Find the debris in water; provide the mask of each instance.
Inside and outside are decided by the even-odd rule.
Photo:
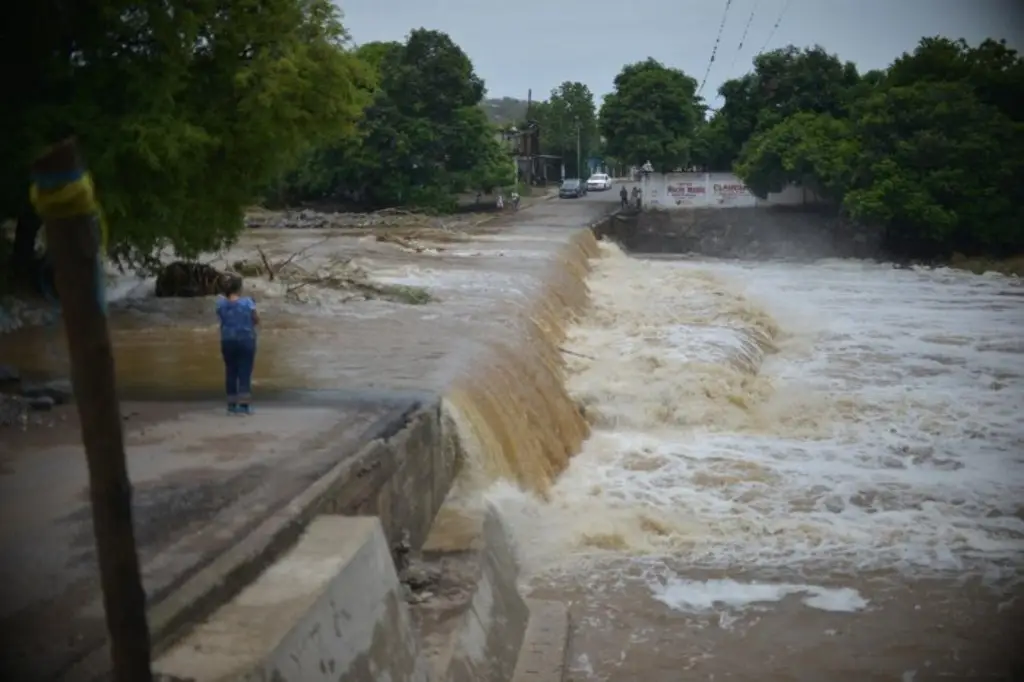
[[[262,209],[252,209],[245,217],[245,226],[254,229],[264,228],[275,229],[335,229],[424,228],[454,233],[477,225],[494,216],[475,214],[449,215],[441,216],[399,209],[387,209],[366,213],[344,212],[321,212],[309,209],[278,211],[270,211]]]
[[[231,270],[240,276],[249,278],[262,277],[284,285],[286,297],[296,302],[307,303],[314,299],[310,289],[325,288],[353,293],[347,300],[376,299],[415,305],[422,305],[436,300],[426,289],[414,286],[376,283],[364,269],[354,264],[350,258],[335,258],[325,264],[307,269],[300,264],[306,252],[318,244],[313,244],[279,261],[273,261],[259,248],[260,261],[240,260],[231,263]]]

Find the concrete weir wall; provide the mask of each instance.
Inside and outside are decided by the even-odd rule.
[[[823,207],[809,206],[792,207],[786,206],[759,207],[750,206],[715,208],[706,207],[668,210],[647,210],[638,214],[620,214],[595,228],[595,235],[616,241],[628,252],[642,254],[696,254],[718,258],[757,259],[806,259],[839,257],[872,258],[880,256],[881,232],[838,217],[834,211]]]
[[[565,668],[564,654],[569,625],[567,609],[562,604],[527,600],[519,593],[516,551],[499,515],[492,508],[472,515],[469,532],[457,542],[430,543],[434,523],[447,498],[461,462],[468,457],[454,421],[442,410],[440,398],[421,396],[391,428],[341,463],[232,550],[186,584],[176,599],[180,607],[155,616],[155,668],[165,682],[560,682]],[[581,240],[594,244],[587,227],[558,226],[557,239],[575,260],[552,248],[552,268],[566,270],[580,265]],[[92,682],[95,677],[80,675],[67,678]]]
[[[531,613],[518,591],[515,554],[499,516],[489,510],[483,522],[480,556],[482,569],[469,606],[452,634],[450,646],[440,665],[431,666],[406,604],[406,589],[399,581],[379,518],[325,514],[314,518],[297,544],[233,599],[181,639],[155,662],[155,670],[169,680],[264,682],[482,682],[512,679]]]

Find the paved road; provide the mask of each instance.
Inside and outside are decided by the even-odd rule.
[[[134,487],[135,521],[145,581],[151,604],[176,591],[186,577],[199,571],[336,464],[353,454],[363,443],[392,429],[423,401],[435,400],[451,368],[466,371],[460,343],[483,332],[482,320],[508,318],[504,311],[487,312],[488,306],[507,305],[496,293],[493,301],[461,285],[448,291],[429,315],[417,307],[394,307],[392,317],[353,318],[342,345],[318,345],[316,354],[302,355],[302,339],[288,337],[290,371],[268,387],[280,391],[277,401],[263,400],[257,417],[233,419],[222,414],[220,404],[179,395],[173,402],[166,399],[170,379],[158,381],[152,360],[143,363],[150,371],[119,378],[139,396],[159,388],[165,400],[122,404],[126,422],[129,468]],[[0,656],[0,679],[25,680],[52,679],[102,642],[105,636],[96,569],[85,466],[77,429],[73,425],[41,434],[0,432],[0,633],[6,646]],[[518,271],[525,282],[556,254],[562,237],[600,217],[618,197],[607,191],[576,202],[548,200],[500,218],[509,228],[477,256],[431,261],[438,272],[453,266],[486,274]],[[459,297],[473,294],[477,312],[458,327]],[[193,365],[205,351],[193,341],[179,349]],[[324,383],[353,387],[352,391],[286,391],[301,388],[324,388]],[[216,385],[219,361],[211,350],[211,361],[204,367]],[[129,331],[118,337],[121,356],[131,351]],[[367,302],[346,307],[351,311],[380,308],[379,304]],[[333,365],[356,367],[351,373],[330,371]],[[133,368],[128,356],[118,358],[119,368]],[[186,375],[180,362],[174,375],[180,384]],[[215,395],[196,383],[195,392]],[[152,332],[141,340],[152,347]]]
[[[128,431],[129,466],[134,488],[134,519],[147,590],[152,600],[158,601],[328,471],[417,407],[416,401],[366,402],[352,398],[333,405],[317,407],[264,404],[257,418],[228,420],[217,405],[161,403],[154,419]],[[103,639],[103,613],[99,598],[94,545],[83,455],[77,442],[64,442],[41,448],[13,462],[12,471],[0,479],[0,633],[5,645],[0,669],[4,679],[49,679]],[[124,404],[125,414],[152,412],[154,405]]]

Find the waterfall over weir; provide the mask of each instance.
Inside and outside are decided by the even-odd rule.
[[[566,336],[566,327],[589,301],[586,278],[589,268],[588,259],[598,254],[597,243],[591,232],[585,231],[574,237],[551,267],[538,294],[520,311],[521,333],[518,338],[496,340],[470,364],[473,374],[461,377],[447,397],[448,409],[470,458],[464,465],[464,480],[478,488],[499,480],[513,481],[525,489],[543,496],[589,434],[588,424],[565,388],[565,364],[561,348]]]

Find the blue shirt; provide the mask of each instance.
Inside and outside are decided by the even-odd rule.
[[[256,309],[255,301],[250,297],[242,297],[233,301],[225,297],[218,297],[216,304],[216,310],[220,323],[221,339],[228,341],[255,339],[256,333],[253,316]]]

